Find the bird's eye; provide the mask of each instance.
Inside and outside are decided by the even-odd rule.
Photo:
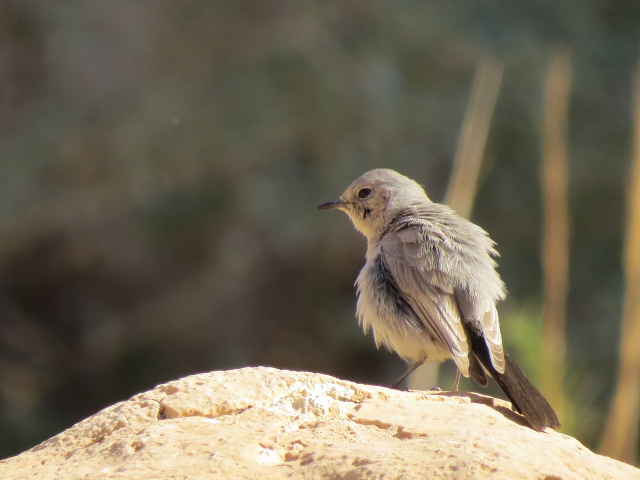
[[[371,194],[372,190],[371,188],[363,188],[357,193],[358,198],[362,199],[366,198]]]

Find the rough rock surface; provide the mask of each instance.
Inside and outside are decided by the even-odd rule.
[[[640,479],[640,469],[592,453],[575,439],[553,431],[537,432],[527,427],[522,417],[510,411],[506,402],[475,394],[443,392],[404,392],[353,383],[320,374],[284,371],[270,368],[247,368],[194,375],[165,384],[105,409],[26,452],[0,462],[0,479],[270,479],[291,478],[314,479],[476,479],[486,477],[512,479]]]

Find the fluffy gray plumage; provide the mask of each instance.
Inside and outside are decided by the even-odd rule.
[[[505,287],[496,270],[494,243],[483,229],[458,215],[449,207],[431,202],[421,185],[390,169],[375,169],[354,180],[337,201],[321,205],[320,209],[337,208],[347,213],[354,225],[367,239],[366,262],[356,281],[358,295],[357,316],[365,332],[372,331],[377,346],[383,345],[409,362],[421,363],[426,360],[438,362],[451,358],[464,376],[471,376],[483,386],[487,384],[487,373],[495,379],[512,401],[517,410],[524,414],[535,429],[560,426],[557,417],[544,398],[527,379],[503,348],[496,303],[505,298]]]

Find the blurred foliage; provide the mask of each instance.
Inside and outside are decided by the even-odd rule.
[[[632,1],[507,2],[309,1],[88,1],[0,0],[0,330],[0,458],[25,449],[105,406],[164,381],[198,371],[260,364],[324,372],[359,381],[388,383],[403,367],[391,354],[377,352],[356,326],[353,282],[364,256],[364,242],[344,219],[314,211],[318,204],[336,197],[355,176],[372,167],[389,166],[423,182],[435,201],[443,197],[477,62],[488,53],[504,61],[505,71],[487,147],[487,163],[472,218],[490,232],[502,254],[500,270],[511,292],[502,314],[509,342],[537,325],[537,307],[519,313],[519,306],[539,303],[540,194],[538,190],[542,81],[550,48],[560,42],[572,48],[574,65],[570,126],[572,248],[567,387],[577,420],[569,426],[587,445],[596,446],[614,375],[620,318],[622,283],[620,261],[624,185],[631,142],[631,73],[637,60],[640,3]],[[514,352],[534,375],[537,348],[530,333]]]

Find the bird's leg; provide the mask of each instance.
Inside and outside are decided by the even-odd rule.
[[[454,391],[458,392],[461,376],[461,372],[458,368],[457,370],[456,377],[454,387]]]
[[[425,358],[418,360],[413,364],[397,379],[391,384],[391,388],[395,389],[399,389],[400,384],[415,370],[421,365],[425,362]]]

